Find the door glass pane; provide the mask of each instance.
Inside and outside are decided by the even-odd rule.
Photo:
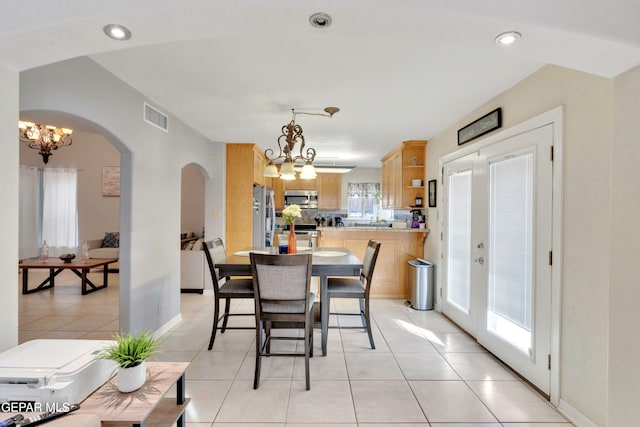
[[[532,331],[532,290],[533,176],[533,154],[531,153],[490,163],[490,172],[489,219],[488,296],[487,329],[525,353],[530,354]]]
[[[448,249],[447,294],[448,302],[457,306],[468,314],[470,306],[470,264],[471,232],[471,182],[472,174],[470,170],[449,175],[448,212],[448,240],[447,245]]]

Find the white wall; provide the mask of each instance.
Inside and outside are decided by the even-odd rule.
[[[120,153],[105,137],[99,134],[74,129],[72,136],[72,145],[56,150],[45,167],[38,150],[30,149],[24,144],[20,144],[20,164],[41,168],[74,168],[78,170],[78,180],[77,195],[78,199],[79,245],[85,240],[104,238],[104,232],[119,231],[120,203],[120,197],[103,197],[102,192],[102,166],[120,166]],[[47,124],[63,127],[68,127],[66,123],[59,123],[55,121]],[[28,114],[21,114],[21,119],[33,121]]]
[[[19,241],[18,236],[18,181],[19,177],[18,152],[18,137],[17,132],[19,89],[19,73],[0,62],[0,136],[2,152],[0,159],[0,197],[2,204],[0,211],[0,234],[2,238],[0,246],[0,304],[0,352],[17,345],[18,341],[18,274],[17,270]]]
[[[640,358],[640,311],[638,305],[640,301],[640,265],[638,261],[640,254],[640,172],[638,165],[640,154],[640,66],[614,79],[614,99],[613,112],[614,134],[611,158],[611,238],[609,306],[610,314],[609,349],[608,417],[607,427],[624,427],[637,424],[640,419],[640,407],[638,403],[638,393],[640,381],[640,369],[638,365]]]
[[[565,135],[563,249],[564,270],[563,276],[561,328],[560,397],[562,405],[583,415],[597,426],[604,426],[606,416],[607,352],[609,308],[609,265],[610,225],[609,218],[611,202],[609,188],[612,130],[612,80],[555,66],[546,66],[537,72],[460,120],[444,132],[431,140],[427,146],[427,180],[436,179],[441,183],[438,161],[442,156],[457,150],[457,130],[497,107],[502,107],[504,129],[561,105],[565,105]],[[425,257],[434,260],[441,260],[437,247],[441,230],[437,219],[442,202],[440,198],[437,208],[429,208],[430,232],[425,245]]]
[[[121,234],[120,263],[120,327],[127,332],[143,329],[157,330],[177,318],[180,310],[179,280],[180,185],[182,167],[189,163],[198,163],[211,179],[213,175],[213,144],[169,114],[169,133],[165,132],[145,123],[142,118],[143,102],[153,103],[87,58],[78,58],[23,72],[20,76],[20,109],[24,111],[57,111],[82,119],[102,129],[102,133],[121,153],[121,165],[120,230]],[[222,202],[211,201],[209,206],[221,208]],[[13,161],[17,165],[17,151]]]

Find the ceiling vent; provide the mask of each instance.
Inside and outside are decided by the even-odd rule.
[[[168,132],[168,116],[165,114],[146,103],[144,103],[144,120],[148,123],[165,131]]]

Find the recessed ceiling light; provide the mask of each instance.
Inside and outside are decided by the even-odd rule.
[[[498,35],[495,39],[496,44],[500,46],[506,46],[511,45],[519,40],[523,36],[519,32],[513,31],[508,31]]]
[[[309,21],[312,26],[318,28],[325,28],[330,26],[332,22],[332,20],[331,16],[325,13],[315,13],[310,16]]]
[[[107,24],[103,29],[104,33],[109,37],[116,40],[122,41],[130,39],[132,34],[130,30],[124,26],[119,24]]]

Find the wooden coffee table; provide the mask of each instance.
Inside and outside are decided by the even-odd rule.
[[[110,426],[152,426],[160,425],[165,426],[176,425],[180,427],[185,427],[184,412],[191,398],[185,398],[185,370],[189,366],[189,362],[146,362],[147,368],[147,382],[139,389],[130,393],[121,393],[116,389],[117,375],[98,389],[80,404],[79,414],[94,414],[99,416],[103,427]],[[176,398],[165,396],[175,384]]]
[[[108,285],[108,265],[117,262],[118,258],[90,259],[86,261],[78,260],[74,260],[66,263],[57,258],[51,258],[45,261],[38,259],[30,259],[22,260],[19,264],[19,268],[23,270],[22,293],[27,294],[36,292],[47,289],[53,288],[55,284],[55,277],[64,270],[68,269],[72,271],[81,278],[82,296],[107,287]],[[36,288],[28,289],[28,269],[49,269],[49,277],[41,283]],[[104,265],[103,284],[100,286],[95,285],[87,276],[90,270]]]

